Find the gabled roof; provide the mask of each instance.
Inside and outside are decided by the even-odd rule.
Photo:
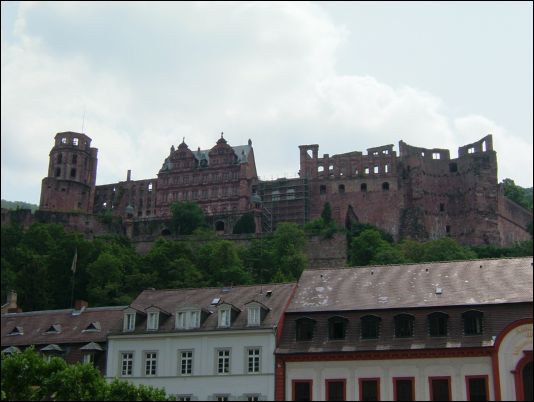
[[[518,258],[490,259],[477,260],[413,264],[313,270],[305,270],[300,278],[298,288],[286,312],[340,311],[347,310],[368,310],[441,306],[497,304],[533,301],[533,278],[532,257]]]
[[[50,344],[40,349],[41,352],[64,352],[64,348],[63,350],[59,345],[55,344]]]
[[[87,344],[80,348],[80,350],[93,351],[103,351],[104,349],[99,344],[94,342],[91,342]]]
[[[80,315],[72,315],[72,309],[40,311],[2,314],[1,337],[1,347],[13,345],[21,346],[32,345],[47,345],[52,342],[59,345],[69,343],[106,342],[108,333],[113,330],[122,329],[124,305],[117,307],[86,308]],[[43,333],[53,325],[61,325],[61,333],[47,334]],[[8,334],[17,326],[23,328],[23,334],[15,336]],[[93,323],[99,323],[101,331],[85,330]]]
[[[243,286],[237,286],[229,288],[206,288],[184,289],[150,290],[145,290],[130,304],[134,309],[142,310],[151,305],[156,305],[168,311],[179,311],[183,309],[187,309],[191,306],[196,306],[200,309],[213,313],[217,312],[221,306],[230,305],[242,312],[245,308],[245,303],[254,300],[266,306],[269,310],[259,327],[254,328],[272,328],[277,325],[295,285],[294,283],[288,284],[274,284],[268,286],[272,291],[272,296],[266,296],[265,285]],[[198,330],[214,330],[218,328],[218,314],[209,314]],[[230,329],[251,329],[247,325],[247,314],[239,312]],[[171,318],[160,324],[159,332],[175,332],[175,319]],[[220,297],[220,303],[212,306],[211,301]],[[138,327],[137,332],[146,332],[144,328]]]

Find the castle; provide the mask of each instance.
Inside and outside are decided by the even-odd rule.
[[[342,154],[319,156],[319,145],[301,145],[299,178],[262,181],[258,179],[251,140],[245,145],[231,146],[222,135],[210,150],[191,150],[184,141],[176,148],[172,146],[156,178],[133,181],[129,170],[125,181],[96,186],[97,149],[91,147],[91,138],[82,133],[62,132],[57,134],[50,154],[48,175],[43,179],[39,211],[42,221],[59,221],[86,229],[85,234],[99,232],[91,218],[105,212],[122,218],[123,230],[129,237],[170,234],[168,224],[171,203],[178,201],[192,201],[200,205],[214,229],[221,234],[231,234],[238,219],[248,212],[254,216],[257,233],[271,232],[282,221],[303,224],[319,217],[326,202],[331,203],[333,220],[348,228],[356,223],[372,224],[389,233],[397,240],[407,238],[426,240],[449,236],[464,244],[480,244],[507,245],[530,238],[527,228],[533,214],[505,197],[497,179],[497,161],[491,134],[474,143],[459,147],[457,159],[451,159],[449,150],[414,147],[400,141],[398,155],[391,145],[369,148],[366,153],[355,151]]]

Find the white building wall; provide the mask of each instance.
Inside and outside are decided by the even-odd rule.
[[[274,400],[274,362],[275,334],[273,330],[259,330],[257,331],[228,331],[162,334],[152,334],[132,336],[110,337],[108,344],[108,361],[106,377],[110,380],[116,377],[129,380],[133,383],[149,385],[164,389],[168,394],[193,395],[196,400],[213,400],[214,394],[229,394],[233,400],[239,399],[246,400],[246,394],[260,395],[263,400]],[[246,352],[247,347],[261,347],[260,373],[247,374],[248,364]],[[193,350],[193,375],[180,375],[179,366],[178,350]],[[227,348],[231,350],[229,374],[217,374],[217,356],[215,351],[220,348]],[[144,352],[154,351],[158,353],[157,375],[153,377],[144,376]],[[134,352],[133,375],[129,377],[122,377],[120,372],[121,368],[120,353]]]
[[[478,375],[487,375],[490,400],[494,400],[491,357],[475,357],[473,358],[446,358],[424,359],[377,360],[367,361],[330,361],[308,362],[286,362],[286,400],[292,400],[292,380],[313,380],[313,400],[326,400],[326,379],[346,379],[346,400],[359,401],[359,378],[380,378],[380,395],[382,401],[390,401],[394,399],[393,382],[393,377],[415,377],[415,400],[430,401],[429,377],[451,376],[451,391],[453,400],[462,401],[467,400],[465,376]]]

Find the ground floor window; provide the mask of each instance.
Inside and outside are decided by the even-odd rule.
[[[481,376],[466,376],[467,396],[467,401],[487,401],[489,396],[488,381],[488,375],[483,375]]]
[[[414,377],[405,377],[401,378],[393,378],[394,392],[394,401],[415,401],[415,381]]]
[[[346,383],[346,379],[337,379],[333,380],[326,380],[326,401],[344,401],[346,397],[345,387]]]
[[[450,377],[429,377],[430,397],[430,401],[451,401],[451,386]]]
[[[359,396],[360,394],[359,401],[380,401],[380,378],[359,378]]]
[[[312,387],[313,383],[312,380],[293,380],[292,385],[292,401],[312,401]]]

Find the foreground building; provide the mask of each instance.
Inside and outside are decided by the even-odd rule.
[[[404,265],[304,271],[299,281],[297,290],[286,312],[282,336],[276,352],[276,400],[532,400],[532,310],[533,304],[532,257]]]
[[[108,336],[108,355],[107,378],[119,377],[135,383],[164,388],[166,392],[177,396],[178,400],[274,400],[274,353],[285,310],[296,284],[278,284],[274,285],[165,290],[144,290],[124,311],[123,328]]]
[[[125,181],[96,186],[97,149],[90,146],[91,138],[84,134],[72,132],[57,133],[50,155],[48,174],[42,181],[41,200],[35,219],[41,222],[57,222],[73,227],[89,236],[108,230],[98,218],[104,213],[122,219],[121,230],[131,238],[150,238],[171,233],[167,221],[171,215],[170,206],[177,201],[192,201],[201,206],[213,228],[222,234],[231,234],[236,223],[243,215],[250,214],[254,217],[256,233],[274,231],[280,222],[294,222],[302,225],[319,217],[326,202],[332,206],[332,218],[347,228],[358,223],[372,224],[389,233],[397,240],[403,238],[426,240],[449,236],[464,244],[510,245],[517,241],[531,239],[527,228],[532,219],[531,213],[505,197],[497,179],[497,157],[491,135],[458,148],[458,158],[452,158],[448,149],[413,147],[400,140],[397,154],[392,144],[367,149],[366,153],[354,151],[336,155],[319,155],[319,144],[301,145],[299,178],[262,181],[258,178],[251,139],[244,145],[232,146],[221,136],[210,150],[190,149],[184,140],[176,149],[173,145],[156,177],[133,181],[129,170]],[[10,216],[2,212],[2,223],[8,223]],[[16,216],[12,217],[24,221],[27,217]]]
[[[53,356],[60,357],[71,363],[91,363],[104,374],[106,370],[107,356],[107,337],[110,332],[120,329],[124,307],[107,307],[87,308],[87,304],[82,302],[73,309],[38,311],[1,314],[1,341],[2,353],[13,353],[31,346],[48,358]]]

